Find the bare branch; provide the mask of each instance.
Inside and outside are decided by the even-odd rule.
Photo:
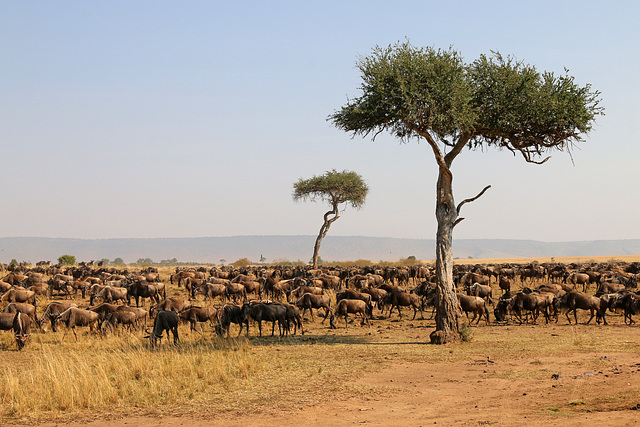
[[[491,185],[488,185],[476,196],[472,198],[463,200],[457,207],[457,214],[459,214],[461,209],[464,204],[475,201],[476,200],[480,197],[490,188],[491,188]],[[455,222],[457,223],[460,221],[458,220]]]
[[[457,218],[452,227],[453,228],[458,224],[466,218]]]

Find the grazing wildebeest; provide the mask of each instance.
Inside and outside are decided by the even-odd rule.
[[[626,290],[625,285],[617,283],[609,282],[602,282],[598,287],[594,296],[599,297],[605,294],[612,294],[620,292]]]
[[[220,336],[224,336],[225,332],[229,338],[230,324],[233,323],[239,324],[240,328],[238,335],[239,337],[245,324],[248,333],[248,319],[244,319],[242,307],[229,303],[228,303],[218,309],[217,316],[217,320],[215,326],[216,333]]]
[[[45,330],[42,326],[47,320],[49,320],[53,332],[57,332],[56,323],[57,316],[63,312],[70,307],[77,307],[75,303],[69,302],[57,301],[53,301],[48,304],[43,313],[40,319],[40,329]]]
[[[478,319],[476,325],[484,315],[485,321],[488,325],[489,321],[489,314],[484,299],[479,297],[466,295],[460,293],[456,293],[461,308],[465,313],[468,320],[468,313],[473,311],[473,317],[469,323],[471,324],[477,317]]]
[[[38,319],[35,306],[31,304],[27,303],[10,303],[5,307],[4,312],[14,314],[18,312],[23,313],[27,315],[35,322],[39,325]]]
[[[177,312],[161,310],[158,313],[155,318],[152,332],[146,331],[150,334],[147,336],[150,340],[150,345],[152,349],[154,349],[157,341],[162,339],[164,331],[167,331],[167,337],[170,330],[173,335],[174,343],[175,346],[179,341],[178,330],[179,318]]]
[[[191,307],[183,310],[179,312],[179,316],[181,320],[185,321],[190,323],[190,330],[200,333],[202,336],[202,327],[199,332],[196,328],[197,322],[204,322],[209,321],[212,327],[214,327],[214,321],[216,318],[217,313],[217,309],[210,307]]]
[[[309,293],[305,293],[297,300],[295,304],[298,308],[302,309],[302,316],[308,310],[310,311],[312,320],[314,322],[313,309],[325,308],[325,315],[322,324],[326,320],[331,310],[331,298],[327,295],[318,295]]]
[[[93,332],[98,320],[99,315],[96,312],[75,307],[71,307],[66,310],[57,316],[56,320],[65,324],[66,328],[62,338],[63,340],[67,332],[70,328],[72,330],[77,342],[77,334],[75,330],[76,326],[89,326],[91,334]]]
[[[13,319],[12,324],[18,350],[22,350],[24,347],[29,336],[29,332],[31,323],[31,319],[26,313],[16,312]]]
[[[363,300],[357,299],[343,299],[337,303],[335,313],[331,313],[330,322],[331,328],[336,328],[335,323],[335,318],[337,317],[344,316],[345,320],[345,330],[348,326],[348,314],[352,313],[362,318],[362,326],[365,322],[370,326],[369,318],[367,314],[369,307]]]
[[[127,306],[122,305],[117,307],[117,311],[128,311],[134,313],[136,317],[136,326],[140,326],[141,331],[146,327],[147,319],[149,317],[149,313],[145,310],[143,308],[139,308]],[[138,321],[142,321],[142,325],[138,325]]]
[[[262,321],[272,321],[272,336],[274,336],[276,322],[278,322],[280,336],[284,336],[287,323],[287,308],[281,303],[260,303],[245,303],[242,307],[242,312],[243,316],[247,321],[251,318],[258,323],[259,333],[262,337],[262,329],[261,325]],[[247,325],[247,335],[248,333],[248,322]]]

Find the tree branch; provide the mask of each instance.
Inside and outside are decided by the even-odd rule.
[[[452,227],[453,228],[460,223],[460,222],[464,220],[466,218],[457,218]]]
[[[466,145],[470,139],[470,136],[462,135],[457,142],[454,147],[444,158],[446,164],[450,167],[453,161]]]
[[[488,185],[476,196],[472,198],[463,200],[457,207],[457,214],[459,215],[461,209],[464,204],[475,201],[476,200],[480,197],[490,188],[491,188],[491,185]],[[458,219],[454,225],[456,224],[463,219]]]

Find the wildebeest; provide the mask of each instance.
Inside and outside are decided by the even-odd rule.
[[[511,299],[507,309],[513,312],[521,325],[524,322],[522,318],[522,311],[526,310],[530,312],[532,317],[532,323],[535,323],[541,311],[544,314],[547,324],[549,320],[549,312],[548,308],[553,306],[554,295],[549,293],[544,294],[538,293],[529,293],[519,292]]]
[[[120,310],[116,309],[116,310],[105,315],[104,322],[113,328],[117,327],[119,325],[128,326],[131,332],[137,325],[137,316],[135,312],[127,310]]]
[[[56,323],[57,316],[63,312],[70,307],[76,307],[76,304],[71,302],[55,301],[51,301],[46,307],[40,319],[40,328],[44,330],[43,325],[47,320],[49,320],[53,332],[57,332]]]
[[[237,323],[240,327],[238,334],[239,337],[245,324],[248,333],[248,319],[244,319],[242,307],[231,303],[227,303],[217,310],[217,319],[214,329],[219,336],[224,336],[225,332],[229,337],[230,323]]]
[[[114,303],[120,301],[123,303],[127,303],[128,291],[125,287],[116,287],[106,286],[98,292],[90,296],[90,300],[89,305],[92,306],[96,299],[109,303]]]
[[[27,303],[10,303],[5,307],[4,312],[8,313],[12,313],[14,314],[18,312],[23,313],[27,315],[35,322],[39,325],[38,319],[35,306],[31,304]]]
[[[35,292],[23,289],[13,288],[3,294],[0,300],[0,306],[4,307],[6,304],[14,302],[29,303],[35,306],[36,304],[36,299]]]
[[[554,300],[554,307],[558,312],[563,311],[570,325],[571,323],[569,313],[573,311],[575,323],[577,324],[577,309],[588,310],[590,311],[591,316],[586,323],[587,325],[596,316],[596,321],[600,323],[600,299],[594,296],[584,294],[577,291],[566,292],[562,297],[556,297]]]
[[[295,304],[298,308],[302,309],[302,316],[308,309],[310,312],[312,321],[314,321],[313,313],[313,309],[317,309],[324,308],[326,313],[322,322],[326,320],[331,310],[331,298],[327,295],[318,295],[309,293],[305,293],[297,300]]]
[[[133,297],[136,302],[136,307],[139,307],[139,298],[141,298],[144,306],[144,298],[150,298],[151,301],[159,302],[159,285],[164,285],[160,283],[151,283],[136,281],[129,286],[128,291],[128,300]]]
[[[99,314],[95,312],[75,307],[70,307],[57,316],[56,320],[65,324],[66,328],[62,338],[63,340],[67,332],[70,328],[72,330],[77,342],[77,334],[75,330],[76,326],[89,326],[91,334],[93,333],[98,321]]]
[[[262,337],[262,321],[272,321],[272,336],[274,336],[276,322],[278,322],[280,336],[284,336],[287,325],[287,309],[283,304],[277,303],[245,303],[242,307],[242,315],[247,322],[250,318],[254,320],[258,323],[259,333]],[[247,335],[248,333],[248,322],[247,325]]]
[[[209,321],[212,327],[214,327],[214,320],[216,319],[217,309],[210,307],[189,307],[179,312],[179,316],[181,320],[185,321],[190,323],[190,330],[200,333],[202,336],[202,330],[198,331],[196,327],[197,322],[204,322]]]
[[[421,303],[420,297],[416,294],[399,291],[388,293],[384,302],[390,304],[389,314],[389,318],[395,306],[397,309],[400,318],[402,316],[400,307],[411,307],[414,311],[414,315],[412,319],[415,319],[417,312],[420,311],[422,320],[424,318]]]
[[[150,317],[154,317],[156,312],[163,310],[168,311],[180,312],[192,306],[191,302],[176,298],[167,298],[150,307],[149,312]]]
[[[483,298],[492,305],[492,290],[491,286],[487,285],[483,285],[476,282],[466,288],[467,291],[467,295],[477,296]]]
[[[585,273],[577,273],[575,272],[570,274],[564,279],[564,283],[568,284],[577,285],[583,285],[583,292],[585,292],[589,284],[591,279],[589,275]]]
[[[179,318],[177,312],[162,310],[158,312],[155,318],[152,332],[146,331],[150,334],[147,336],[150,340],[150,345],[152,349],[154,349],[157,341],[162,339],[164,331],[167,331],[167,337],[170,330],[173,335],[174,346],[179,340],[178,330]]]
[[[13,319],[12,324],[18,350],[22,350],[24,347],[29,336],[30,327],[31,323],[31,319],[26,313],[16,312]]]
[[[461,309],[465,312],[468,320],[468,313],[473,311],[473,317],[470,322],[471,324],[477,317],[478,319],[476,323],[477,325],[483,316],[487,325],[489,322],[489,314],[484,299],[479,297],[466,295],[458,293],[456,293]]]
[[[235,303],[240,296],[243,302],[247,300],[247,293],[245,287],[240,283],[230,282],[225,285],[225,295],[228,300],[234,299],[233,300]]]
[[[367,314],[369,306],[362,300],[358,299],[344,299],[338,302],[334,313],[331,314],[330,321],[331,328],[336,328],[335,323],[335,318],[337,317],[344,316],[345,320],[345,330],[348,326],[348,314],[351,313],[362,318],[362,324],[366,323],[370,326],[369,318]]]

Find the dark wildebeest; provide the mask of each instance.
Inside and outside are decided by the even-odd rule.
[[[26,314],[22,313],[0,313],[0,330],[8,331],[13,329],[16,338],[16,342],[19,350],[20,350],[24,347],[24,343],[28,335],[28,328],[26,333],[26,337],[24,332],[20,334],[16,332],[16,329],[14,324],[17,316],[21,316],[18,318],[23,328],[27,328],[30,326],[31,320]]]
[[[248,319],[244,319],[242,307],[230,303],[228,303],[218,309],[217,316],[217,321],[215,325],[216,333],[220,336],[224,336],[225,332],[229,338],[230,324],[233,323],[239,324],[240,328],[238,335],[239,337],[241,333],[244,325],[246,325],[248,335]]]
[[[490,277],[481,275],[474,273],[465,273],[460,279],[460,285],[466,288],[470,286],[474,283],[478,283],[484,285],[490,285]]]
[[[287,309],[283,304],[277,303],[245,303],[242,307],[242,313],[247,322],[247,336],[248,334],[248,323],[249,317],[258,323],[259,333],[262,337],[262,329],[261,325],[262,321],[272,321],[272,337],[275,333],[275,324],[278,322],[280,337],[284,336],[287,323]]]
[[[372,296],[367,293],[363,293],[356,290],[350,289],[345,290],[337,293],[336,296],[336,304],[340,302],[341,300],[346,299],[356,299],[361,300],[366,303],[368,310],[367,315],[371,317],[373,308],[372,305]]]
[[[209,321],[212,327],[214,327],[214,320],[216,319],[217,309],[210,307],[191,307],[185,309],[179,313],[180,319],[186,322],[190,322],[190,330],[200,333],[202,336],[202,326],[200,331],[197,330],[196,327],[197,322],[204,322]]]
[[[133,297],[136,302],[136,307],[139,307],[139,298],[142,298],[142,302],[144,307],[144,298],[149,298],[157,303],[159,302],[159,290],[158,283],[149,283],[138,281],[136,281],[129,286],[128,291],[128,300]]]
[[[287,333],[290,333],[290,326],[293,322],[294,328],[294,336],[297,332],[297,329],[300,328],[302,335],[304,335],[304,331],[302,317],[300,314],[300,310],[296,306],[288,304],[283,304],[287,310],[286,314],[287,320],[287,325],[286,327]]]
[[[456,293],[461,308],[465,313],[468,320],[468,313],[473,311],[473,317],[469,323],[471,324],[477,317],[478,319],[476,325],[484,315],[485,321],[488,325],[489,321],[489,314],[484,299],[479,297],[466,295],[458,293]]]
[[[599,285],[597,290],[595,294],[596,297],[600,297],[601,295],[608,294],[612,294],[620,292],[626,290],[625,285],[617,283],[609,282],[604,282]]]
[[[49,320],[53,332],[57,332],[56,323],[57,316],[63,312],[70,307],[77,307],[75,303],[69,302],[53,301],[48,304],[43,313],[40,319],[40,328],[44,330],[42,326],[47,320]]]
[[[147,336],[150,340],[150,345],[152,349],[154,349],[157,341],[162,339],[164,331],[167,331],[167,337],[170,330],[173,335],[174,345],[175,345],[179,342],[178,330],[179,318],[177,312],[161,310],[158,313],[155,318],[152,332],[146,331],[150,334]]]
[[[89,326],[91,334],[93,333],[97,323],[99,316],[97,312],[76,308],[78,307],[71,307],[66,310],[57,316],[56,320],[65,324],[66,328],[62,338],[63,340],[67,332],[70,328],[72,330],[77,342],[77,334],[75,330],[76,326]]]
[[[313,309],[325,308],[325,315],[322,324],[326,320],[331,310],[331,298],[327,295],[318,295],[309,293],[305,293],[297,300],[295,304],[298,308],[302,309],[302,316],[308,309],[310,312],[312,321],[314,321],[313,313]]]
[[[554,300],[554,307],[558,312],[563,311],[568,320],[569,324],[571,324],[569,313],[573,311],[575,323],[577,324],[577,309],[588,310],[590,311],[591,316],[586,323],[587,325],[595,316],[597,322],[600,323],[600,299],[594,296],[584,294],[577,291],[566,292],[562,297],[556,297]]]
[[[15,337],[18,350],[22,350],[24,347],[29,336],[29,332],[31,323],[31,319],[26,313],[16,312],[13,319],[12,325]]]
[[[331,313],[330,322],[331,328],[336,328],[335,323],[335,318],[337,317],[344,316],[345,320],[345,330],[348,326],[348,314],[351,313],[362,318],[361,324],[364,325],[365,321],[370,326],[369,318],[367,314],[369,307],[363,300],[357,299],[343,299],[337,303],[335,313]]]

